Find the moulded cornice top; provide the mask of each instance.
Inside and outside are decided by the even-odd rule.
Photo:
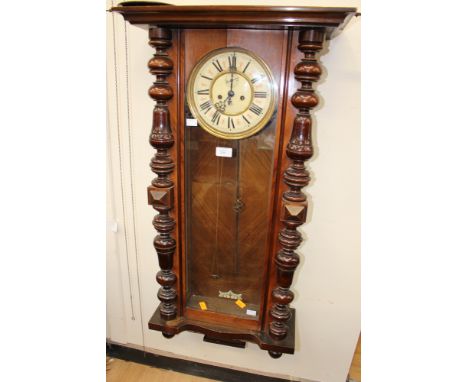
[[[226,28],[280,29],[291,28],[298,29],[303,28],[322,27],[326,29],[327,38],[331,38],[344,27],[353,16],[358,15],[356,8],[321,7],[260,6],[225,6],[215,5],[192,6],[160,5],[156,3],[136,1],[123,2],[109,11],[121,13],[126,20],[133,24],[146,24],[193,28]]]

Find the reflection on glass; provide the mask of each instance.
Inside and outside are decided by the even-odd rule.
[[[205,302],[207,310],[247,318],[258,319],[260,303],[264,292],[263,288],[269,224],[271,186],[273,166],[275,133],[274,128],[276,124],[274,120],[257,135],[241,140],[226,140],[212,136],[199,127],[187,127],[185,147],[186,201],[187,306],[201,311],[200,302]],[[216,147],[225,149],[217,153],[226,157],[216,155]]]

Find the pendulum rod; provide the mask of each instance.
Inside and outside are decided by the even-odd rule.
[[[219,274],[218,258],[219,250],[219,222],[220,200],[220,195],[223,173],[223,157],[217,157],[217,165],[216,170],[217,174],[216,197],[216,210],[215,233],[215,246],[214,250],[212,254],[212,266],[211,277],[214,279],[218,279],[221,277]],[[218,141],[217,144],[218,147]]]
[[[236,154],[236,198],[234,208],[236,214],[235,217],[236,221],[235,230],[235,243],[234,266],[234,274],[237,275],[239,274],[240,262],[240,215],[242,204],[240,192],[240,167],[241,163],[240,146],[240,142],[238,139],[236,142],[237,146],[235,156]]]

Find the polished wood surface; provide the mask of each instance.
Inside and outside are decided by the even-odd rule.
[[[361,382],[361,336],[359,336],[359,338],[355,351],[351,365],[348,375],[348,381],[351,382]]]
[[[156,280],[161,286],[158,292],[158,297],[161,302],[160,314],[165,319],[175,319],[177,312],[176,301],[177,297],[176,282],[176,275],[173,271],[173,257],[176,247],[176,241],[171,234],[175,227],[176,223],[171,213],[174,206],[174,182],[171,177],[175,164],[169,151],[175,143],[170,122],[170,114],[166,103],[173,97],[173,90],[165,78],[172,73],[174,63],[165,51],[172,45],[172,33],[170,29],[162,28],[149,28],[149,43],[156,51],[153,57],[148,64],[151,73],[157,77],[148,92],[151,98],[156,101],[153,113],[153,123],[149,141],[153,148],[157,150],[151,160],[150,167],[157,176],[148,188],[148,202],[158,213],[153,220],[153,225],[159,234],[154,238],[154,246],[158,255],[159,265],[161,269],[156,276]]]
[[[282,195],[280,214],[280,220],[283,226],[279,234],[280,249],[275,256],[276,274],[276,285],[272,292],[269,332],[270,336],[278,341],[286,337],[289,328],[288,324],[291,317],[289,305],[294,300],[294,293],[289,289],[292,283],[295,270],[299,263],[299,257],[295,251],[302,241],[302,237],[297,228],[305,222],[307,214],[307,198],[301,189],[309,183],[310,177],[305,167],[304,162],[312,157],[313,149],[311,136],[312,120],[309,111],[318,104],[318,98],[315,94],[312,84],[320,79],[321,70],[315,55],[322,49],[325,36],[322,28],[299,31],[298,42],[298,49],[305,55],[294,68],[295,79],[301,83],[301,87],[291,96],[291,103],[298,111],[294,119],[292,132],[286,149],[289,165],[283,175],[283,179],[288,188]],[[271,357],[277,358],[281,354],[270,352]]]
[[[266,297],[266,308],[268,313],[271,309],[273,304],[272,299],[272,291],[277,285],[277,276],[276,271],[275,256],[281,248],[280,243],[278,239],[280,231],[283,228],[280,220],[282,203],[282,195],[289,189],[283,179],[283,175],[288,167],[290,162],[286,152],[286,148],[292,133],[296,111],[290,100],[292,96],[298,89],[298,82],[295,80],[293,71],[296,64],[302,58],[302,54],[297,48],[299,31],[289,31],[288,38],[288,49],[286,66],[284,70],[284,88],[283,101],[281,105],[282,109],[282,117],[281,124],[282,128],[281,137],[276,148],[277,154],[276,162],[277,174],[276,188],[277,194],[274,204],[274,214],[270,224],[272,225],[270,255],[268,267],[268,293]],[[264,331],[268,331],[272,318],[269,314],[265,314],[265,318],[262,327]],[[291,326],[291,319],[289,323]]]
[[[208,378],[218,381],[233,382],[243,382],[247,381],[264,382],[290,382],[291,378],[280,375],[274,375],[271,373],[268,375],[253,373],[239,369],[235,369],[224,367],[220,364],[202,363],[194,359],[172,357],[168,354],[164,355],[151,353],[143,350],[139,350],[129,347],[112,343],[107,345],[107,377],[128,378],[133,381],[133,373],[127,374],[123,368],[124,373],[112,373],[114,360],[121,360],[137,364],[149,366],[163,372],[152,376],[154,381],[171,381],[171,378],[181,378],[190,376]],[[233,346],[239,348],[245,348],[245,341],[239,340],[220,340],[205,335],[202,340],[204,341],[225,346]],[[174,371],[182,374],[165,374],[164,370]],[[136,374],[141,380],[145,381],[146,374]],[[126,366],[118,363],[122,368]]]
[[[327,36],[332,37],[334,33],[344,28],[349,19],[356,14],[357,8],[319,7],[252,6],[183,6],[161,5],[120,5],[111,9],[122,14],[126,20],[133,24],[154,24],[188,28],[198,27],[203,28],[217,28],[227,26],[231,28],[280,28],[321,26],[325,29]]]
[[[154,240],[160,267],[156,280],[161,286],[157,295],[161,302],[148,323],[150,329],[159,330],[168,338],[184,330],[198,332],[219,340],[237,339],[256,343],[274,358],[294,353],[295,312],[289,305],[295,296],[289,288],[300,259],[296,251],[302,240],[298,227],[306,221],[307,201],[301,189],[309,183],[310,177],[303,163],[313,155],[311,110],[319,103],[312,84],[320,78],[321,70],[315,56],[325,40],[340,31],[356,12],[355,8],[225,6],[164,6],[127,4],[112,8],[132,24],[149,24],[150,45],[157,51],[149,63],[150,72],[157,77],[148,94],[156,101],[150,143],[157,151],[151,162],[151,168],[157,175],[148,189],[148,201],[158,213],[153,222],[158,234]],[[200,128],[185,127],[185,120],[190,114],[186,104],[185,88],[191,71],[200,58],[215,48],[237,46],[250,50],[264,60],[272,71],[278,87],[277,109],[270,123],[259,133],[247,139],[228,141],[210,135]],[[248,308],[256,311],[255,316],[248,317],[229,300],[219,300],[218,292],[241,293]],[[216,146],[231,147],[234,153],[232,159],[213,156]],[[203,301],[209,305],[206,310],[201,309],[198,303]]]
[[[259,326],[257,317],[251,317],[245,314],[245,309],[241,310],[237,310],[243,315],[237,314],[231,314],[236,307],[232,305],[236,302],[233,300],[217,301],[215,308],[210,308],[210,310],[202,311],[199,306],[194,306],[192,300],[202,299],[199,296],[193,296],[188,300],[184,316],[188,319],[214,325],[231,326],[245,330],[259,330]],[[208,304],[210,304],[212,300],[217,300],[214,298],[202,298]],[[249,307],[254,307],[256,310],[256,305],[248,304]],[[216,310],[222,310],[222,315]],[[229,307],[225,306],[229,304]]]
[[[187,317],[189,315],[180,316],[173,320],[167,321],[162,319],[158,308],[151,318],[148,324],[150,329],[161,331],[170,337],[175,335],[184,331],[191,331],[207,335],[211,338],[222,340],[230,340],[237,339],[256,343],[259,347],[272,353],[275,358],[274,354],[294,354],[295,348],[295,326],[291,325],[286,337],[279,341],[275,340],[264,331],[246,328],[242,325],[238,325],[241,319],[233,316],[226,320],[218,320],[210,322],[201,317],[199,319]],[[291,308],[291,322],[295,322],[295,310]]]
[[[215,381],[215,380],[181,373],[170,370],[159,369],[157,368],[133,362],[121,360],[116,358],[107,358],[106,363],[106,382],[153,382],[157,381],[172,382],[206,382]]]

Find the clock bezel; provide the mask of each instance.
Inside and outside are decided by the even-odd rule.
[[[187,103],[191,113],[196,119],[199,126],[209,133],[219,138],[227,139],[231,140],[248,138],[256,134],[269,124],[277,109],[278,91],[278,87],[271,70],[267,64],[260,56],[253,52],[244,48],[236,46],[230,46],[212,50],[200,59],[192,69],[188,78],[186,95]],[[266,112],[258,124],[254,127],[239,133],[233,132],[223,132],[213,127],[202,118],[195,104],[194,93],[194,84],[198,73],[202,66],[213,57],[224,52],[233,52],[236,51],[250,56],[258,62],[265,72],[272,89],[271,101]]]

